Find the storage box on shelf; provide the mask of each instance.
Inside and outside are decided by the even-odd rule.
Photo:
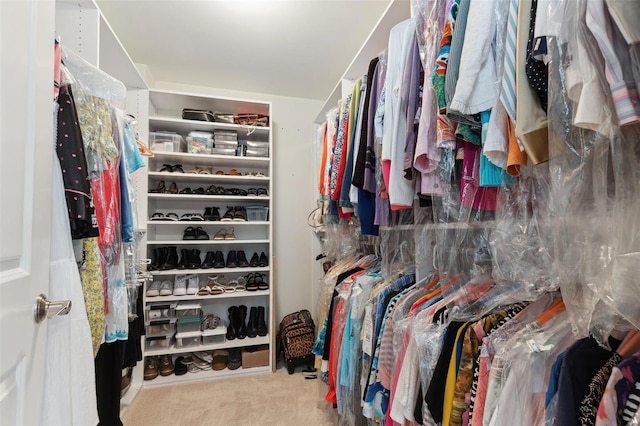
[[[275,348],[272,343],[274,325],[271,315],[273,311],[272,270],[270,263],[240,267],[229,259],[230,252],[241,253],[248,260],[263,253],[270,261],[273,245],[269,210],[272,206],[271,128],[267,126],[240,125],[230,122],[186,120],[182,118],[182,108],[190,108],[225,112],[232,116],[243,113],[270,115],[271,104],[156,90],[149,90],[149,128],[162,138],[174,135],[179,144],[171,138],[172,150],[157,150],[149,160],[148,175],[150,192],[147,201],[147,254],[155,263],[152,273],[155,281],[175,283],[176,276],[188,274],[196,276],[199,293],[185,295],[184,286],[179,294],[144,298],[147,311],[171,324],[171,336],[146,335],[145,356],[173,355],[189,356],[191,352],[238,349],[248,346],[266,345],[269,367]],[[227,339],[228,308],[239,305],[264,307],[267,336]],[[240,285],[234,290],[234,284],[212,291],[210,277],[223,275],[226,283],[245,280],[257,273],[268,286],[248,290]],[[242,374],[245,368],[203,372],[208,378]],[[154,383],[174,383],[202,376],[190,374],[155,379]],[[209,314],[221,318],[216,328],[210,328],[201,322]],[[208,263],[207,254],[222,253],[224,265]],[[159,265],[157,255],[170,249],[172,258]],[[185,253],[189,253],[191,264],[179,264]],[[249,371],[268,371],[268,367],[253,367]],[[230,220],[224,217],[230,207],[234,209]],[[195,233],[187,228],[199,229]]]

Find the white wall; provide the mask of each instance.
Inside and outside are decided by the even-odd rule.
[[[316,195],[314,187],[316,169],[314,165],[315,157],[313,147],[313,121],[322,106],[322,101],[224,89],[204,87],[156,81],[153,88],[241,98],[262,101],[272,102],[273,152],[273,182],[274,214],[271,218],[274,236],[276,316],[276,327],[284,315],[302,309],[314,310],[316,302],[312,295],[311,273],[315,257],[313,232],[307,225],[307,216],[315,206]]]

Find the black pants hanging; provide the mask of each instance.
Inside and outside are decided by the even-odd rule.
[[[100,426],[122,426],[123,424],[120,418],[120,407],[121,373],[123,364],[126,341],[117,341],[112,343],[105,343],[101,345],[95,360],[97,407]]]

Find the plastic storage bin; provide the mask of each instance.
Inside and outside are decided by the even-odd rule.
[[[156,304],[147,304],[145,307],[145,323],[148,324],[152,321],[157,321],[170,319],[174,318],[175,313],[176,303],[158,303]]]
[[[227,328],[220,325],[214,329],[208,329],[202,332],[202,344],[205,345],[220,344],[226,342],[226,336]]]
[[[269,152],[268,148],[247,148],[245,151],[245,156],[250,157],[269,157]]]
[[[166,349],[170,347],[173,336],[159,336],[155,337],[146,337],[145,340],[146,350],[162,349]]]
[[[214,134],[214,140],[216,143],[223,142],[230,142],[237,143],[238,139],[238,136],[236,132],[228,131],[215,131]]]
[[[178,333],[175,335],[176,343],[176,348],[188,348],[200,346],[201,336],[201,331],[196,332],[182,333]]]
[[[159,131],[155,132],[150,132],[149,137],[149,145],[152,150],[166,152],[185,152],[187,149],[187,145],[182,136],[173,132],[164,132]]]
[[[167,320],[156,321],[152,321],[147,325],[145,327],[145,334],[148,338],[152,337],[165,336],[171,336],[175,333],[176,329],[176,319],[169,319]]]
[[[266,221],[268,217],[268,207],[254,206],[247,206],[246,208],[248,221]]]
[[[220,155],[235,156],[236,154],[236,149],[234,148],[217,148],[217,147],[211,149],[211,154],[216,155]]]
[[[211,154],[211,150],[213,146],[213,142],[211,139],[207,140],[195,139],[191,137],[187,137],[188,152],[195,154]]]
[[[184,318],[177,320],[177,333],[180,334],[193,332],[200,331],[201,319],[199,318]]]
[[[186,303],[184,304],[178,304],[175,308],[175,317],[178,319],[192,318],[196,318],[200,319],[202,315],[201,305],[197,303]]]

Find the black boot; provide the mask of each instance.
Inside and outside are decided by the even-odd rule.
[[[226,337],[227,340],[234,340],[237,336],[238,331],[236,326],[238,325],[237,318],[239,313],[238,307],[234,306],[228,307],[228,325]]]
[[[146,269],[150,271],[157,270],[158,270],[159,266],[160,250],[162,249],[158,248],[155,248],[157,249],[153,249],[153,253],[151,257],[151,261]]]
[[[210,207],[206,207],[204,212],[203,217],[205,221],[212,221],[213,215],[212,208]]]
[[[189,261],[189,251],[185,249],[181,249],[181,254],[180,261],[177,266],[177,269],[186,269]]]
[[[238,308],[238,316],[239,322],[238,320],[239,325],[238,329],[237,336],[240,339],[244,339],[247,335],[246,319],[247,317],[247,307],[244,305],[240,305]]]
[[[228,252],[226,266],[228,268],[235,268],[238,266],[237,262],[236,253],[235,249]]]
[[[190,251],[189,258],[189,262],[187,268],[190,269],[195,269],[200,268],[201,264],[200,251],[199,249],[193,249],[191,250]]]
[[[267,327],[265,317],[265,307],[261,307],[263,306],[257,308],[256,318],[256,322],[257,334],[260,336],[266,336],[267,334]]]
[[[249,263],[246,258],[245,252],[242,250],[238,250],[236,254],[237,260],[237,264],[239,268],[244,268],[249,267]]]
[[[167,251],[166,259],[160,267],[160,270],[166,270],[175,269],[178,263],[178,255],[176,246],[166,247]]]
[[[251,307],[250,312],[249,319],[247,327],[247,336],[250,338],[255,338],[257,335],[258,330],[257,329],[257,308],[255,307]]]
[[[206,254],[205,260],[203,262],[201,266],[201,268],[205,269],[209,269],[213,267],[214,256],[214,252],[209,250]]]
[[[224,268],[225,266],[224,256],[222,252],[218,250],[214,253],[213,268]]]

